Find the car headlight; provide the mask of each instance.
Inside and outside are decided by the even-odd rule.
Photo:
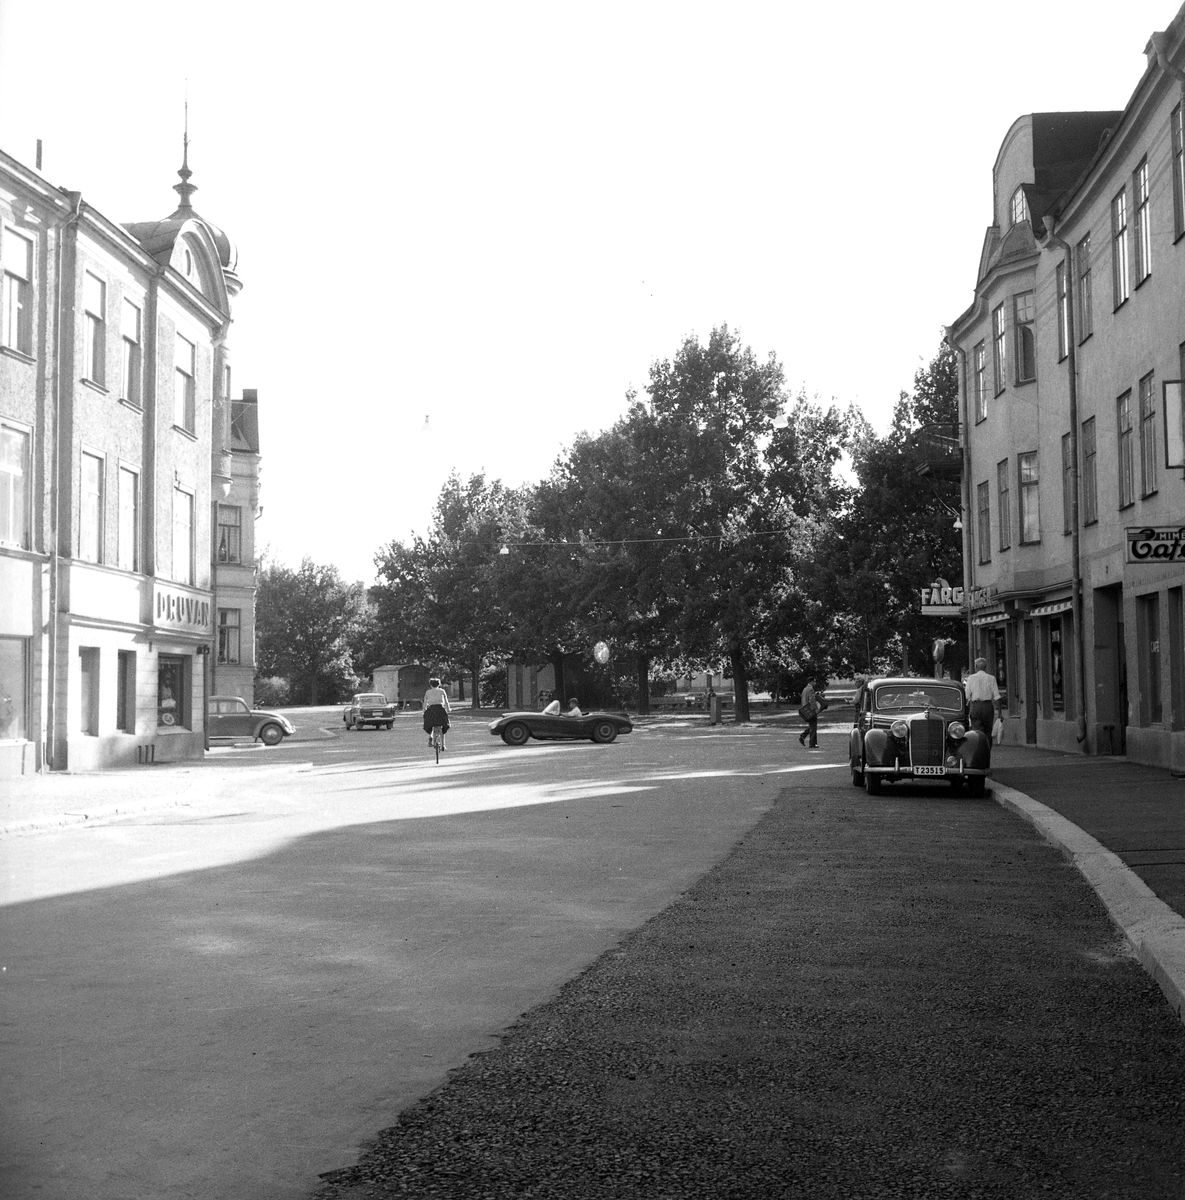
[[[908,733],[908,725],[905,721],[897,720],[892,723],[890,730],[893,737],[902,740],[906,740]]]
[[[953,741],[958,741],[964,738],[966,730],[962,723],[953,721],[949,727],[949,736]]]

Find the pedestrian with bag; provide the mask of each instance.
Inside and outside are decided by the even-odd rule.
[[[814,681],[809,681],[802,693],[799,715],[807,723],[807,727],[799,736],[800,743],[810,749],[817,749],[817,725],[819,713],[827,706],[822,694],[822,683],[817,689]]]

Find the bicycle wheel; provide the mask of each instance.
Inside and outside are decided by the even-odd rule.
[[[433,729],[433,743],[437,765],[439,762],[443,739],[441,726],[435,726]]]

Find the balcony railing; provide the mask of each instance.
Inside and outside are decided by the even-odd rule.
[[[928,475],[944,478],[957,478],[962,472],[962,453],[960,441],[960,428],[957,423],[949,424],[934,424],[923,426],[914,437],[921,457],[916,473],[923,476]]]

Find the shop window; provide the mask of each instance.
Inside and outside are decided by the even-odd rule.
[[[100,650],[96,647],[79,647],[80,667],[80,721],[79,728],[82,733],[89,736],[97,736],[99,731],[100,691]]]
[[[1050,705],[1053,713],[1063,713],[1065,709],[1063,638],[1062,621],[1060,617],[1054,617],[1049,619],[1049,685]]]
[[[990,627],[989,640],[991,651],[993,671],[1002,697],[1007,705],[1008,700],[1007,633],[1003,623]]]
[[[159,728],[190,728],[188,679],[189,675],[189,661],[187,657],[161,654],[158,661],[158,680],[157,723]]]
[[[28,735],[29,638],[0,637],[0,740],[26,739]]]
[[[119,651],[117,663],[117,727],[121,732],[135,733],[136,709],[136,653],[129,651]]]
[[[1164,719],[1161,694],[1161,655],[1159,594],[1137,597],[1137,634],[1139,641],[1139,713],[1141,725],[1159,724]]]

